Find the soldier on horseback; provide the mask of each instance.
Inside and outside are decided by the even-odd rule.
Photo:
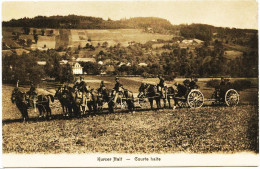
[[[76,96],[79,98],[82,98],[82,105],[85,106],[86,104],[86,96],[88,91],[87,88],[87,84],[85,82],[83,77],[80,77],[80,81],[77,85],[77,86],[75,85],[76,92]]]
[[[159,81],[158,86],[157,84],[157,89],[161,96],[165,96],[164,95],[163,89],[165,88],[165,80],[162,76],[158,75]]]
[[[97,91],[98,91],[99,94],[103,94],[102,93],[106,88],[103,80],[102,79],[100,86]]]
[[[119,92],[119,88],[124,86],[119,82],[119,78],[117,76],[115,79],[116,82],[114,88],[113,88],[115,92],[115,95],[114,102],[116,102],[118,97]]]

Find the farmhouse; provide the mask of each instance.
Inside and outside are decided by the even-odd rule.
[[[37,64],[41,66],[45,66],[46,65],[46,61],[37,61]]]
[[[103,61],[99,61],[98,63],[99,65],[103,65],[104,64]]]
[[[83,68],[77,61],[76,63],[72,65],[72,70],[73,74],[83,74]]]
[[[17,55],[22,55],[24,53],[30,53],[30,51],[23,49],[16,49],[14,50]]]
[[[138,65],[142,67],[147,67],[149,65],[143,62],[138,64]]]
[[[89,62],[96,63],[96,59],[94,58],[78,58],[77,57],[76,62]]]
[[[68,63],[68,60],[63,60],[59,61],[60,65],[64,65]]]

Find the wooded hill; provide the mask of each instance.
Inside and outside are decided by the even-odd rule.
[[[46,28],[52,28],[59,29],[63,28],[70,29],[144,29],[148,30],[152,29],[153,33],[173,33],[179,30],[183,36],[192,37],[196,36],[199,39],[206,40],[208,37],[205,38],[205,36],[212,35],[213,32],[218,33],[222,34],[222,35],[226,33],[231,34],[238,36],[244,33],[257,33],[257,30],[229,28],[214,27],[214,26],[202,24],[180,25],[172,25],[168,20],[160,18],[154,17],[136,17],[128,19],[114,20],[109,19],[107,20],[98,17],[82,16],[72,15],[64,16],[56,16],[52,16],[48,17],[44,16],[38,16],[31,18],[26,17],[18,19],[13,19],[9,21],[5,21],[1,24],[6,27],[23,27]],[[204,32],[198,35],[194,35],[194,32]]]

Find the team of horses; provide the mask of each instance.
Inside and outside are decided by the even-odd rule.
[[[61,105],[64,117],[80,117],[83,115],[87,114],[87,108],[89,113],[96,113],[104,110],[103,109],[104,105],[107,105],[109,113],[114,113],[114,109],[123,102],[127,107],[128,111],[132,112],[135,111],[135,102],[136,100],[132,92],[120,86],[116,98],[116,92],[112,89],[106,89],[105,87],[98,90],[91,89],[87,89],[85,93],[78,90],[74,87],[64,86],[66,87],[59,87],[56,91],[55,95],[36,95],[31,96],[30,94],[20,91],[18,87],[13,91],[11,99],[12,103],[16,103],[17,108],[19,109],[22,115],[23,120],[28,120],[28,109],[31,108],[38,109],[39,113],[39,117],[43,117],[49,119],[51,118],[51,113],[50,102],[54,102],[54,99],[58,99]],[[138,99],[146,99],[149,101],[151,109],[153,110],[155,109],[153,105],[155,100],[157,108],[166,108],[166,102],[168,101],[169,106],[167,107],[171,108],[171,98],[174,102],[174,106],[178,105],[178,101],[175,96],[177,91],[172,87],[165,87],[161,88],[157,85],[151,84],[146,84],[142,83],[139,89]],[[164,103],[164,106],[161,105],[161,99]],[[85,97],[85,99],[82,98]]]

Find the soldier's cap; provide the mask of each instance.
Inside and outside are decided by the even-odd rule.
[[[116,76],[115,80],[119,80],[118,76],[117,78]]]
[[[178,82],[175,82],[174,85],[177,86],[178,84]]]

